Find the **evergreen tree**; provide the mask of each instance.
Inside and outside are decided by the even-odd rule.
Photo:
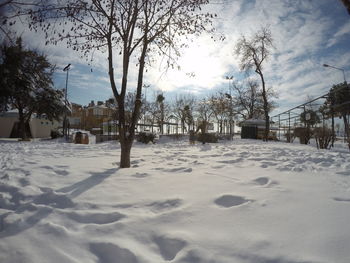
[[[63,92],[53,89],[52,75],[54,70],[54,66],[50,64],[45,56],[41,55],[34,51],[24,49],[22,45],[22,41],[19,37],[14,45],[2,45],[0,57],[0,103],[2,109],[15,108],[18,110],[19,118],[19,129],[22,139],[26,139],[27,135],[25,131],[25,127],[34,112],[40,115],[45,114],[50,120],[57,119],[64,113],[65,107],[63,99]]]
[[[342,118],[344,123],[345,133],[346,136],[349,144],[349,149],[350,147],[350,130],[348,116],[350,113],[350,85],[345,82],[333,86],[330,90],[329,95],[327,99],[328,104],[330,104],[336,116],[338,116]]]

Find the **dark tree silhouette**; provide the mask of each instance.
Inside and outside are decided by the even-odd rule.
[[[341,0],[347,10],[350,16],[350,0]]]
[[[344,123],[345,134],[348,142],[349,150],[350,148],[350,131],[348,115],[350,114],[350,85],[345,82],[333,86],[330,90],[329,95],[327,99],[327,101],[335,115],[336,115],[342,118]]]
[[[66,108],[63,99],[63,92],[52,88],[52,74],[54,70],[54,66],[49,63],[45,56],[23,48],[21,39],[18,38],[15,45],[8,46],[4,45],[1,49],[0,70],[0,91],[1,103],[9,106],[9,107],[18,109],[19,117],[19,129],[22,139],[26,139],[25,125],[30,119],[33,113],[37,113],[38,115],[45,114],[51,120],[60,118],[63,114]]]

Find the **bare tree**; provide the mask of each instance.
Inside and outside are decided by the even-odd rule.
[[[197,119],[197,131],[199,127],[202,127],[202,133],[207,132],[209,122],[210,122],[211,117],[213,114],[212,107],[211,109],[210,101],[206,99],[202,99],[202,100],[198,102],[196,107]]]
[[[258,83],[255,81],[250,79],[243,84],[233,83],[232,85],[234,101],[235,106],[237,114],[241,116],[244,120],[254,118],[258,118],[262,116],[263,110],[263,102],[260,89]]]
[[[222,135],[223,131],[224,120],[228,117],[229,113],[229,109],[230,103],[226,95],[227,94],[221,93],[223,92],[219,92],[216,94],[212,95],[210,99],[209,100],[209,104],[211,108],[213,114],[216,120],[217,120],[219,132]]]
[[[156,104],[158,109],[157,113],[159,113],[156,115],[158,120],[158,123],[160,127],[160,133],[163,134],[163,126],[165,118],[165,104],[164,102],[165,98],[163,94],[161,92],[159,95],[158,93],[156,100]]]
[[[266,85],[263,72],[263,64],[269,57],[271,48],[273,47],[272,42],[272,38],[271,33],[269,29],[264,27],[257,31],[251,38],[247,39],[244,35],[240,38],[235,47],[235,52],[240,58],[240,69],[248,72],[254,70],[259,76],[261,80],[262,92],[264,114],[266,125],[265,127],[264,140],[267,141],[270,127],[269,112],[269,102],[268,98]]]
[[[141,98],[144,73],[147,59],[155,52],[166,57],[169,65],[173,63],[174,56],[178,55],[178,43],[176,39],[193,34],[198,34],[206,29],[214,15],[199,12],[202,6],[208,3],[208,0],[85,0],[70,0],[64,1],[54,0],[49,2],[45,8],[40,8],[34,11],[31,16],[33,22],[30,27],[36,31],[39,27],[46,32],[47,43],[57,44],[58,41],[66,40],[68,47],[82,52],[83,56],[88,56],[91,51],[98,50],[106,51],[108,59],[108,71],[111,88],[118,105],[119,120],[118,124],[121,149],[120,168],[130,167],[130,153],[135,134],[135,129],[139,116],[142,103]],[[125,98],[127,93],[130,65],[135,58],[138,69],[136,84],[136,97],[129,126],[126,121]],[[122,69],[119,73],[122,80],[119,88],[117,87],[114,60],[116,54],[120,54],[122,63]]]
[[[0,40],[4,35],[3,40],[6,39],[13,44],[14,44],[17,37],[11,30],[11,26],[15,25],[18,20],[21,22],[21,17],[25,16],[29,14],[31,9],[41,7],[47,2],[43,0],[2,0],[0,3]]]
[[[173,105],[173,109],[172,110],[174,115],[180,120],[182,129],[182,133],[184,133],[186,128],[186,123],[189,127],[193,122],[193,113],[195,105],[195,101],[196,101],[194,97],[190,95],[181,95],[176,97]]]

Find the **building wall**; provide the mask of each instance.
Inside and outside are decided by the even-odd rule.
[[[108,107],[102,102],[98,102],[98,105],[95,105],[92,101],[86,108],[78,104],[72,103],[72,112],[69,117],[70,123],[70,128],[77,129],[92,131],[93,128],[103,128],[103,122],[109,121],[113,119],[113,112],[115,111]]]
[[[94,128],[102,128],[103,124],[103,122],[105,122],[112,119],[112,110],[108,108],[99,106],[93,106],[95,107],[90,107],[85,109],[85,115],[83,119],[83,125],[86,130],[90,130],[90,131]]]
[[[83,129],[83,123],[85,110],[84,109],[81,105],[73,103],[72,104],[72,112],[70,116],[67,118],[69,118],[70,128],[77,129]]]
[[[29,123],[33,139],[34,138],[47,138],[51,136],[51,131],[56,129],[58,127],[58,123],[57,121],[53,121],[53,122],[47,119],[40,119],[34,118],[36,119],[32,119]]]
[[[14,124],[18,119],[17,117],[7,117],[3,116],[5,117],[0,117],[0,137],[3,138],[9,138],[11,134],[12,129]]]
[[[50,137],[51,131],[51,130],[55,130],[59,126],[59,122],[55,121],[52,122],[45,118],[32,118],[29,123],[30,128],[32,137],[35,138],[46,138]],[[19,117],[11,115],[12,116],[1,116],[0,119],[0,137],[5,138],[9,138],[15,122],[18,122],[18,118]]]

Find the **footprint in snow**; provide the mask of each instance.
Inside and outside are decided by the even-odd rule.
[[[28,186],[30,183],[28,179],[24,178],[21,178],[18,180],[22,187]]]
[[[58,175],[66,176],[70,173],[66,170],[54,170],[54,172]]]
[[[244,197],[232,195],[223,195],[215,200],[215,203],[219,206],[229,208],[229,207],[238,206],[253,200],[250,200],[244,198]]]
[[[67,214],[69,218],[77,222],[87,224],[101,224],[99,225],[113,223],[118,221],[127,216],[117,212],[109,213],[81,213],[73,212]]]
[[[263,186],[261,185],[267,185],[270,181],[268,177],[260,177],[255,179],[254,178],[253,183]]]
[[[343,172],[338,172],[335,174],[346,176],[350,176],[350,171],[347,171]]]
[[[139,261],[135,255],[134,253],[133,253],[129,250],[125,248],[122,248],[112,243],[91,243],[89,247],[90,247],[90,251],[98,257],[99,261],[99,262],[108,263],[138,263]]]
[[[182,205],[183,201],[180,199],[168,199],[170,200],[163,201],[159,201],[148,204],[147,206],[151,207],[151,210],[157,213],[160,212],[162,212],[174,209]]]
[[[40,168],[44,169],[53,170],[53,167],[46,165],[44,166],[40,166]]]
[[[232,159],[220,161],[218,161],[218,163],[231,164],[239,163],[243,161],[243,158],[238,158],[236,159]]]
[[[210,168],[216,169],[220,169],[225,167],[225,165],[215,165]]]
[[[131,175],[132,177],[141,178],[149,177],[151,175],[147,173],[137,173],[139,172],[135,173],[137,174]]]
[[[342,198],[336,197],[334,198],[333,199],[333,200],[341,202],[350,202],[350,198]]]
[[[184,172],[188,173],[192,172],[192,168],[179,167],[177,168],[167,169],[164,171],[169,172]]]
[[[168,261],[172,261],[176,256],[186,245],[186,241],[180,239],[164,237],[165,236],[155,236],[153,239],[154,243],[155,242],[159,249],[161,255],[164,260]]]

